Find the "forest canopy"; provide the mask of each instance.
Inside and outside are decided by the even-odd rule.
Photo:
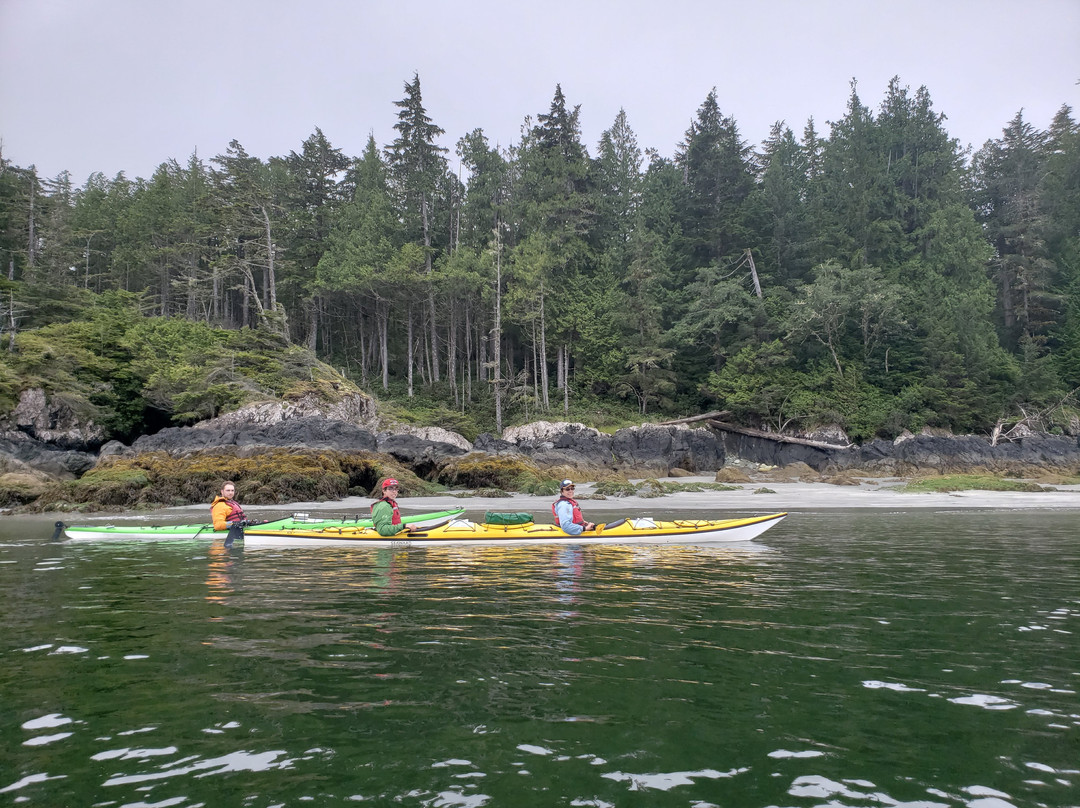
[[[378,397],[457,416],[465,432],[501,431],[505,424],[552,415],[593,421],[613,407],[643,419],[725,409],[742,424],[779,430],[837,425],[859,440],[933,427],[978,433],[1025,414],[1042,413],[1048,429],[1060,428],[1080,386],[1080,130],[1067,105],[1041,130],[1018,114],[974,154],[962,150],[923,86],[913,93],[895,77],[874,109],[863,102],[853,81],[844,116],[834,122],[776,123],[764,143],[748,145],[714,89],[689,116],[684,138],[669,156],[642,147],[622,110],[592,151],[581,141],[580,111],[556,85],[549,109],[525,117],[518,142],[500,148],[478,128],[457,138],[455,173],[415,76],[404,83],[392,143],[369,141],[360,156],[344,155],[318,128],[290,154],[262,161],[235,140],[212,159],[164,160],[149,179],[94,174],[79,188],[66,173],[50,179],[0,158],[0,253],[7,281],[0,280],[0,408],[11,408],[20,390],[43,382],[96,408],[116,436],[151,428],[147,411],[184,424],[242,404],[246,385],[205,358],[218,352],[309,352]]]

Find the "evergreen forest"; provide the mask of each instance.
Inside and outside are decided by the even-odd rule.
[[[256,398],[278,396],[320,362],[405,416],[455,428],[467,436],[541,418],[603,424],[672,418],[721,409],[746,427],[805,431],[836,424],[857,441],[931,427],[983,435],[1027,417],[1056,432],[1075,414],[1080,377],[1080,128],[1066,105],[1048,122],[1029,122],[1021,111],[977,151],[962,149],[924,87],[913,92],[894,77],[875,106],[865,103],[854,80],[842,119],[791,126],[778,121],[762,144],[748,144],[713,89],[688,116],[684,139],[668,155],[642,146],[622,111],[592,148],[581,141],[580,110],[556,85],[549,109],[524,116],[517,143],[494,145],[479,127],[456,139],[454,169],[441,126],[427,114],[418,74],[403,83],[392,143],[369,141],[360,156],[345,155],[318,127],[295,151],[263,161],[234,140],[217,156],[164,160],[148,179],[94,174],[76,188],[66,171],[53,179],[0,159],[0,411],[10,411],[22,390],[35,386],[92,413],[119,439],[215,416]]]

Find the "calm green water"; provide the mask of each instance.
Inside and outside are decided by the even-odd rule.
[[[226,549],[204,543],[51,543],[46,527],[10,520],[0,524],[0,805],[121,806],[650,806],[1077,806],[1080,798],[1080,512],[863,512],[798,512],[754,543],[709,547],[450,549],[399,551]]]

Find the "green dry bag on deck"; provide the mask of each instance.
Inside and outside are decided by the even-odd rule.
[[[526,512],[506,513],[492,512],[488,511],[485,516],[485,523],[496,525],[516,525],[528,523],[533,521],[531,514]]]

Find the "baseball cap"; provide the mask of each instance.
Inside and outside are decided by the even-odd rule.
[[[571,487],[575,486],[574,485],[573,481],[569,479],[564,479],[560,484],[560,489]]]
[[[397,480],[393,478],[387,478],[382,484],[382,488],[385,489],[389,487],[396,487],[400,485]]]

